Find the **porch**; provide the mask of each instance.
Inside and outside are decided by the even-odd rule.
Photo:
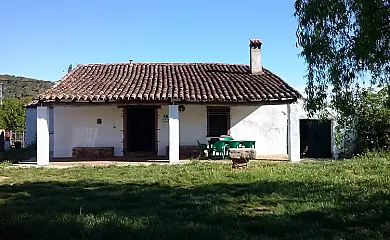
[[[180,159],[188,159],[188,156],[183,156],[183,148],[192,153],[197,145],[197,141],[206,142],[216,135],[230,134],[234,139],[251,140],[256,141],[257,159],[269,159],[299,161],[299,130],[298,107],[290,103],[281,103],[277,104],[237,105],[226,105],[220,106],[196,104],[176,105],[161,104],[157,105],[147,104],[129,105],[111,104],[80,104],[58,105],[52,106],[54,110],[53,118],[54,132],[53,142],[50,142],[48,127],[49,120],[48,106],[37,107],[37,165],[46,165],[59,159],[77,162],[81,159],[73,157],[74,148],[111,148],[112,156],[97,160],[93,155],[81,160],[119,162],[134,162],[135,158],[141,157],[143,161],[154,159],[168,163],[178,163]],[[213,115],[211,110],[217,107],[229,110],[225,113]]]

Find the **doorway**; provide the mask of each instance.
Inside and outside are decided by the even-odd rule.
[[[300,119],[300,130],[301,154],[303,157],[314,158],[331,158],[331,120],[322,120],[304,119]]]
[[[156,155],[156,120],[157,108],[153,107],[126,107],[126,123],[127,129],[126,133],[127,139],[127,151],[131,153],[147,153],[151,155]]]

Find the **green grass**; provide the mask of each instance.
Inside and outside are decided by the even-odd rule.
[[[137,167],[85,167],[66,169],[12,169],[0,164],[0,176],[9,178],[0,183],[0,239],[202,239],[390,239],[390,159],[385,155],[371,155],[351,160],[291,163],[250,162],[248,170],[231,170],[230,164],[206,163],[195,163],[187,165]]]

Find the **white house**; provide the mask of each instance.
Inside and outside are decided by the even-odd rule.
[[[37,164],[48,164],[51,158],[71,158],[77,156],[85,157],[89,154],[94,157],[105,154],[110,151],[116,157],[125,157],[140,153],[161,156],[169,155],[169,162],[179,161],[181,151],[185,151],[186,147],[197,147],[197,142],[206,143],[208,138],[229,135],[235,139],[256,141],[257,156],[286,155],[290,161],[300,161],[299,107],[296,103],[301,95],[279,77],[261,65],[261,49],[262,43],[258,40],[250,40],[250,65],[213,63],[142,63],[94,64],[80,65],[65,76],[50,89],[37,98],[36,115]],[[27,132],[35,132],[34,128],[27,125]]]

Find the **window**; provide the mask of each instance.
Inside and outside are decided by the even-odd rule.
[[[207,136],[214,137],[218,137],[222,135],[228,135],[228,131],[230,127],[230,108],[228,107],[207,107]]]

